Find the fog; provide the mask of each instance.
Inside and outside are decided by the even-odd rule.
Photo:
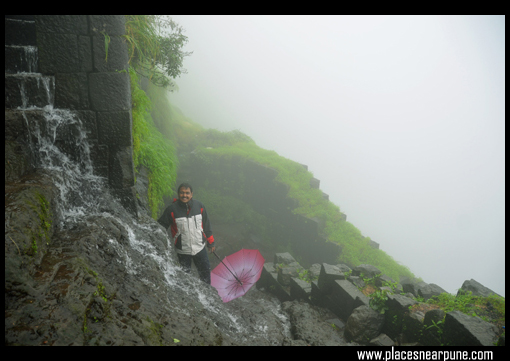
[[[226,131],[237,129],[251,137],[260,147],[273,150],[285,157],[306,165],[320,182],[320,187],[362,233],[380,244],[380,248],[426,282],[437,284],[454,294],[465,280],[474,279],[504,296],[505,290],[505,16],[170,16],[184,28],[189,41],[184,50],[194,52],[183,63],[188,72],[176,80],[180,90],[169,97],[189,117],[205,127]]]

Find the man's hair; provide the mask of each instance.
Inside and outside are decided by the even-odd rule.
[[[180,189],[183,188],[189,188],[191,193],[193,193],[193,191],[192,187],[189,183],[183,182],[185,183],[180,184],[177,190],[177,193],[179,193]]]

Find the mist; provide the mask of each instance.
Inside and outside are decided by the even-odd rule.
[[[176,80],[179,90],[170,95],[170,100],[190,118],[205,127],[224,131],[239,130],[252,138],[259,146],[306,165],[320,182],[320,187],[363,235],[379,243],[380,248],[427,283],[436,283],[454,295],[465,280],[474,279],[501,295],[505,293],[505,16],[170,16],[184,28],[189,41],[184,50],[194,53],[183,62],[188,72]]]

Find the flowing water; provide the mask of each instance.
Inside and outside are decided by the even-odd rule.
[[[43,108],[34,107],[20,86],[23,102],[19,110],[42,111],[44,122],[32,122],[25,116],[26,125],[30,132],[30,147],[35,157],[35,166],[51,176],[58,190],[58,195],[55,219],[59,221],[57,227],[61,233],[78,228],[85,229],[96,229],[107,223],[114,226],[127,236],[125,241],[119,241],[120,237],[108,236],[96,240],[95,248],[100,249],[104,257],[111,257],[111,261],[121,270],[124,287],[140,282],[158,298],[162,308],[188,316],[199,313],[208,319],[223,333],[240,342],[263,339],[273,343],[275,332],[287,338],[290,334],[288,317],[281,311],[279,302],[254,288],[243,297],[226,304],[222,303],[214,289],[201,283],[195,276],[183,273],[177,265],[168,236],[161,226],[147,215],[136,217],[127,212],[108,191],[107,180],[94,174],[91,158],[91,149],[84,126],[78,116],[70,110],[53,108],[52,78],[30,73],[21,73],[16,76],[37,78],[48,104]],[[72,152],[66,151],[71,146]]]

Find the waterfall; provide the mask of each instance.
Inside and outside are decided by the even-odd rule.
[[[249,298],[249,294],[229,304],[223,304],[213,288],[202,283],[197,277],[184,273],[177,265],[172,247],[168,236],[161,226],[147,215],[134,217],[109,193],[107,180],[95,174],[91,158],[91,148],[84,125],[77,113],[67,109],[54,109],[54,78],[31,72],[20,72],[13,75],[19,82],[20,100],[17,109],[23,112],[25,125],[29,132],[29,145],[34,158],[35,168],[51,176],[58,191],[56,206],[57,231],[64,235],[71,235],[74,230],[100,229],[107,223],[118,228],[127,239],[107,235],[93,246],[89,244],[80,245],[102,255],[110,255],[111,259],[122,272],[123,287],[142,282],[151,293],[142,296],[157,298],[162,310],[177,312],[191,318],[198,313],[208,319],[223,333],[240,342],[261,339],[274,343],[274,336],[268,333],[269,328],[290,337],[289,321],[282,311],[278,301],[270,297]],[[272,315],[271,319],[252,314],[248,320],[244,317],[255,304]],[[28,112],[37,112],[40,117],[28,117]],[[27,49],[25,55],[35,57],[32,49]],[[251,295],[262,292],[253,288]],[[27,90],[36,86],[37,93]],[[35,70],[35,62],[28,69]]]

